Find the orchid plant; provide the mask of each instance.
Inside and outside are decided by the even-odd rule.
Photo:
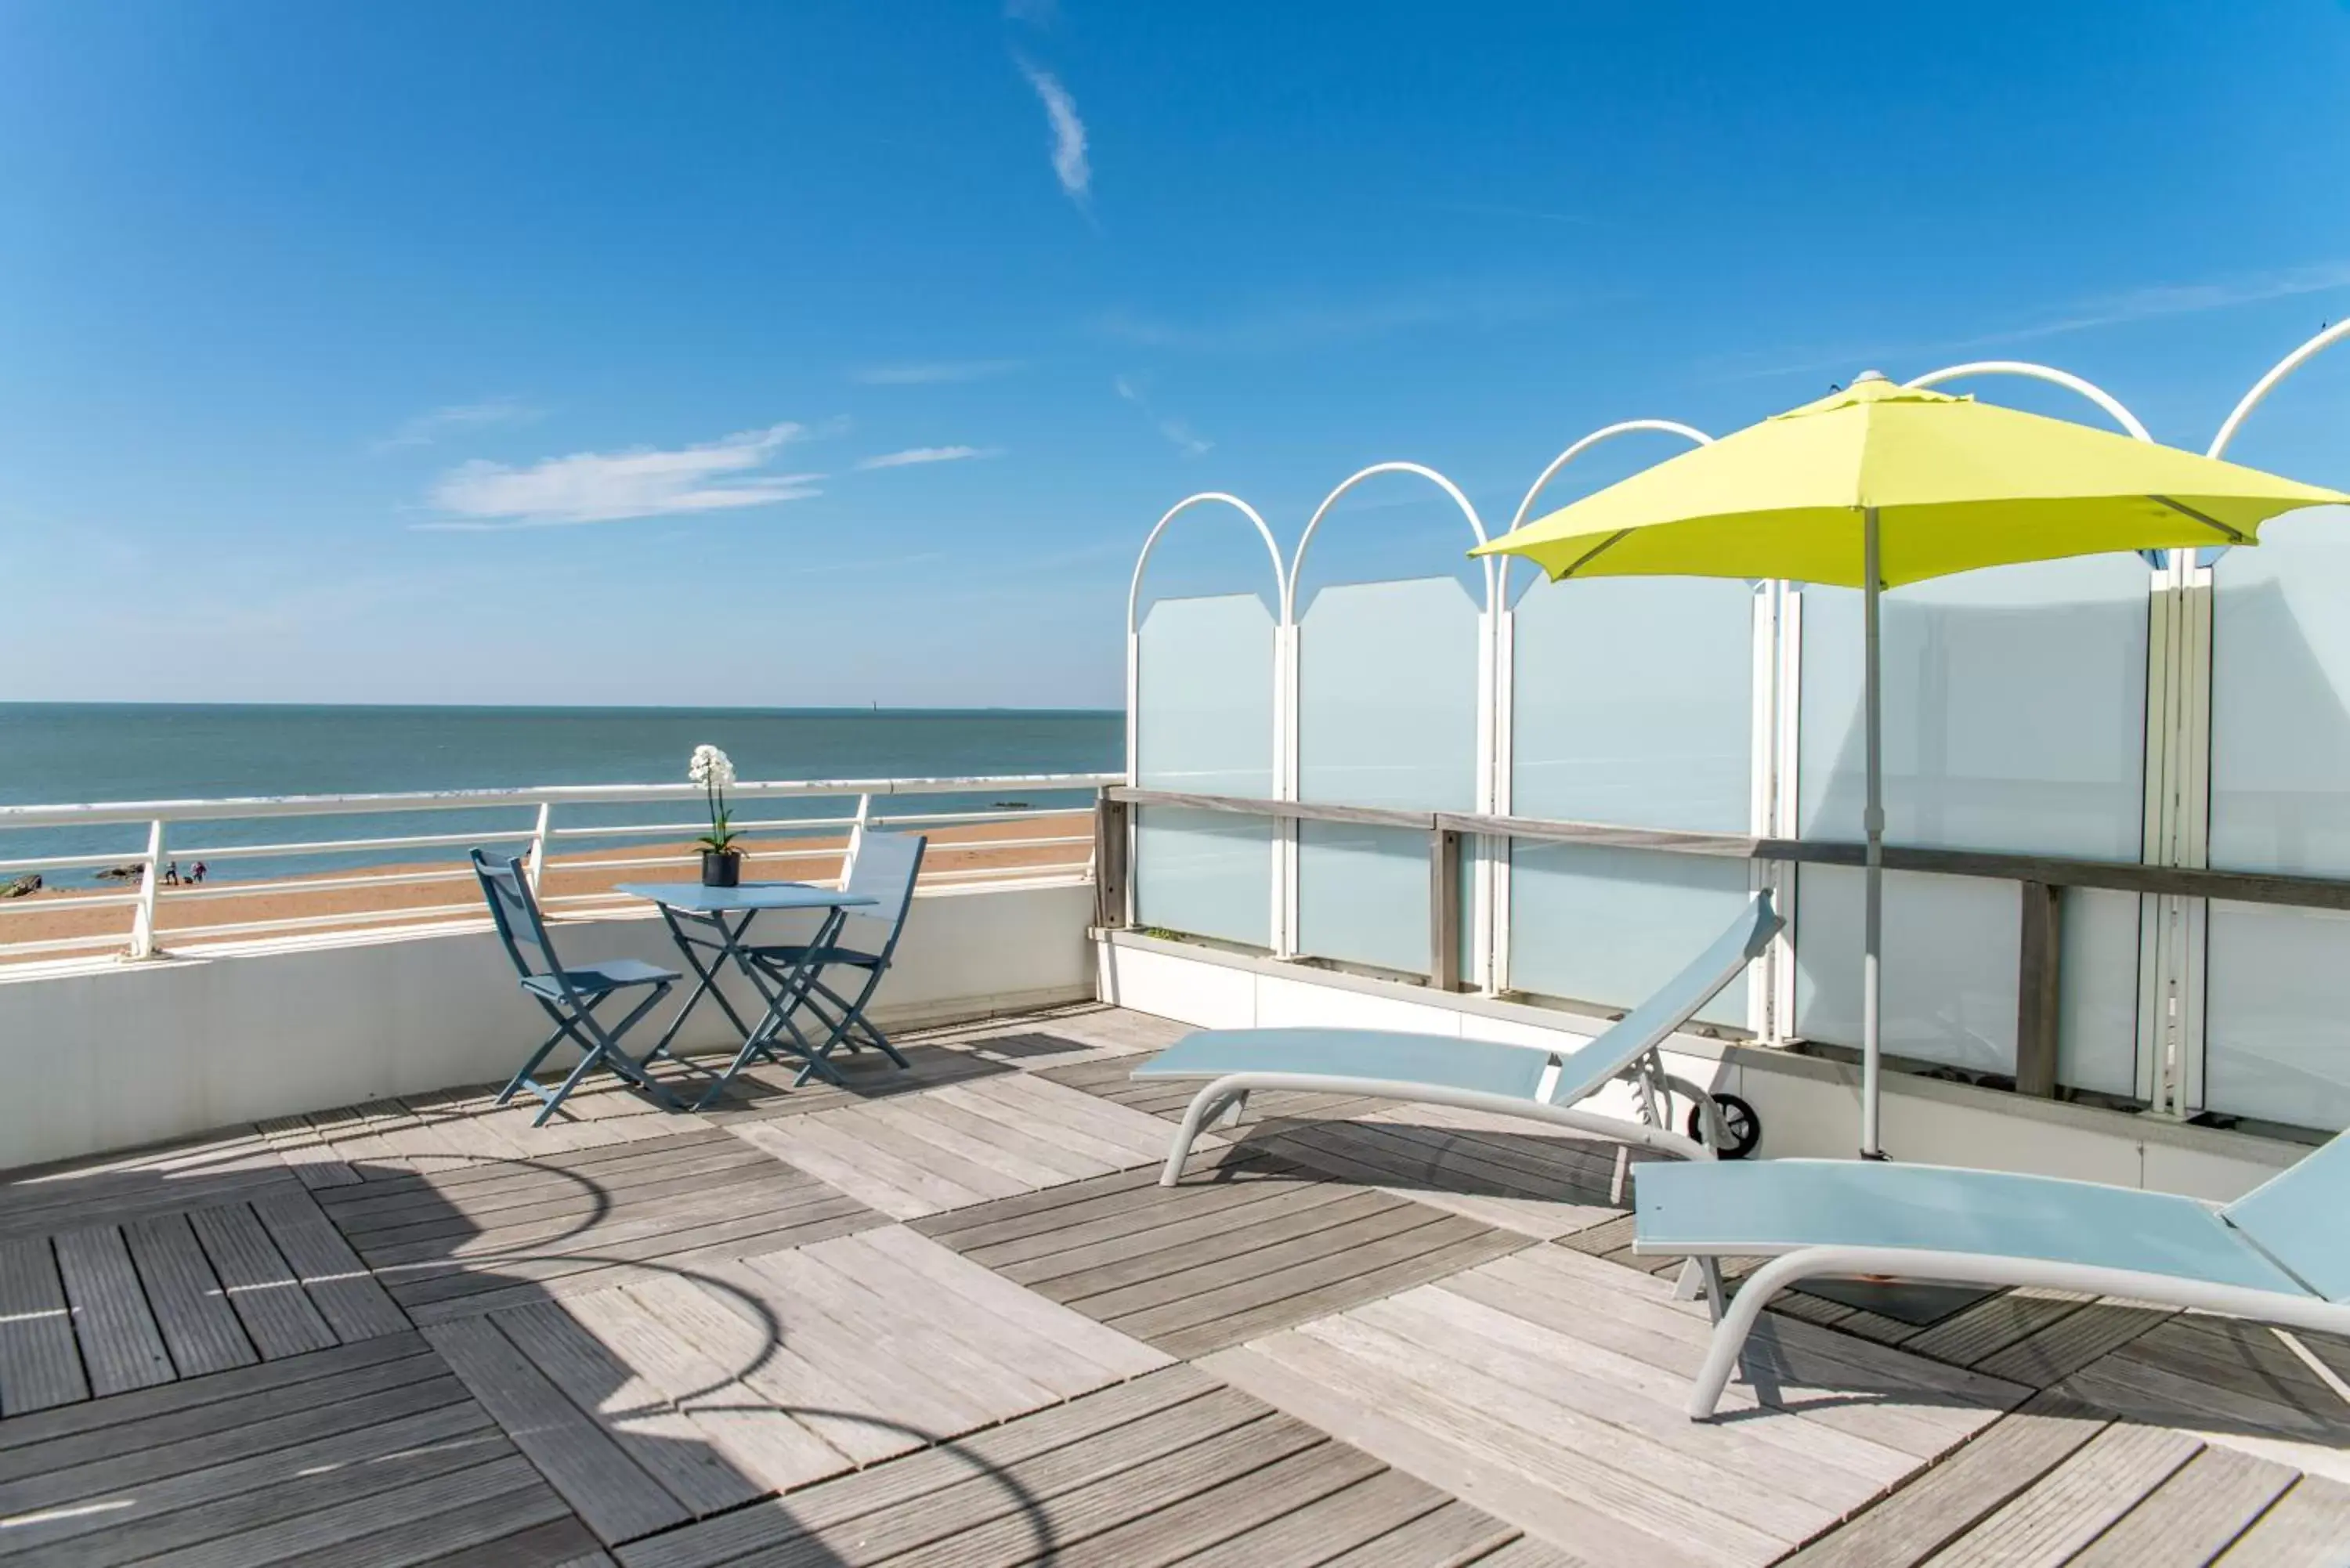
[[[712,830],[695,842],[713,854],[729,852],[738,836],[731,829],[726,791],[735,784],[735,770],[727,753],[713,745],[697,745],[690,759],[688,779],[705,790]]]

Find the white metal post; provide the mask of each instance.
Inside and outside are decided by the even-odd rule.
[[[1802,671],[1804,598],[1799,584],[1778,584],[1775,669],[1775,732],[1770,742],[1773,833],[1790,839],[1800,836]],[[1769,1042],[1776,1045],[1789,1043],[1798,1034],[1795,1003],[1802,878],[1799,867],[1775,867],[1778,909],[1785,924],[1767,957],[1772,988]]]
[[[1298,698],[1300,677],[1300,629],[1290,620],[1289,595],[1284,593],[1283,616],[1275,635],[1275,698],[1274,799],[1293,802],[1299,798]],[[1276,957],[1292,958],[1297,954],[1299,823],[1295,817],[1277,817],[1271,827],[1272,887],[1270,920],[1274,951]]]
[[[871,794],[860,793],[850,834],[845,846],[837,884],[841,888],[846,888],[863,836],[871,817]]]
[[[552,803],[542,801],[538,805],[536,821],[527,853],[526,880],[534,894],[539,890],[543,878],[547,849]]]
[[[1491,657],[1493,664],[1493,737],[1492,748],[1491,812],[1507,816],[1513,809],[1514,732],[1514,612],[1503,601],[1496,612]],[[1500,995],[1509,989],[1510,902],[1512,895],[1511,841],[1503,836],[1490,836],[1481,841],[1483,924],[1480,940],[1482,982],[1488,995]],[[1506,601],[1506,577],[1497,587],[1497,600]]]
[[[1864,948],[1862,985],[1863,1051],[1861,1157],[1866,1159],[1884,1158],[1879,1135],[1879,1090],[1881,1038],[1882,858],[1884,822],[1882,790],[1879,600],[1881,596],[1880,535],[1877,508],[1864,508],[1864,602],[1866,760]]]
[[[127,957],[132,960],[146,960],[156,956],[156,905],[164,850],[165,823],[160,818],[151,821]]]

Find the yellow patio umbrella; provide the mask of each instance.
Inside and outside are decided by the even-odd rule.
[[[1556,579],[1612,576],[1688,576],[1789,579],[1865,589],[1866,835],[1861,1155],[1881,1159],[1878,1126],[1882,840],[1878,618],[1880,590],[1980,567],[2136,549],[2254,545],[2262,522],[2303,505],[2350,503],[2349,495],[2151,442],[1935,391],[1898,386],[1870,371],[1844,389],[1659,464],[1482,545],[1474,553],[1522,555]]]

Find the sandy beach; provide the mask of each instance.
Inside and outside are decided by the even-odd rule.
[[[464,862],[459,859],[308,873],[301,877],[233,884],[215,871],[203,886],[159,888],[157,925],[160,946],[188,945],[432,923],[459,918],[448,906],[478,914],[481,895]],[[931,829],[923,875],[957,882],[981,871],[1035,872],[1088,859],[1092,815],[1074,812]],[[49,961],[100,954],[127,943],[133,910],[123,903],[88,907],[91,899],[134,890],[135,885],[48,889],[0,903],[0,944],[88,939],[87,945],[21,954],[0,953],[0,963]],[[556,917],[593,907],[567,900],[607,893],[619,881],[693,880],[699,874],[692,846],[681,843],[584,850],[551,856],[539,892]],[[744,839],[746,880],[829,880],[838,875],[845,836]],[[304,922],[268,931],[205,933],[199,929],[266,921]],[[1087,842],[990,847],[995,841],[1082,836]],[[328,889],[296,884],[365,876],[370,883]],[[450,869],[464,874],[444,880],[397,881],[398,877]],[[581,862],[629,861],[627,866],[581,866]]]

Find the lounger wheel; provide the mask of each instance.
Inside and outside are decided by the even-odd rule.
[[[1762,1125],[1758,1115],[1748,1102],[1734,1095],[1716,1094],[1711,1096],[1719,1111],[1727,1142],[1716,1151],[1718,1158],[1742,1159],[1754,1152],[1761,1140]],[[1702,1143],[1704,1137],[1701,1106],[1692,1107],[1687,1119],[1687,1136]]]

